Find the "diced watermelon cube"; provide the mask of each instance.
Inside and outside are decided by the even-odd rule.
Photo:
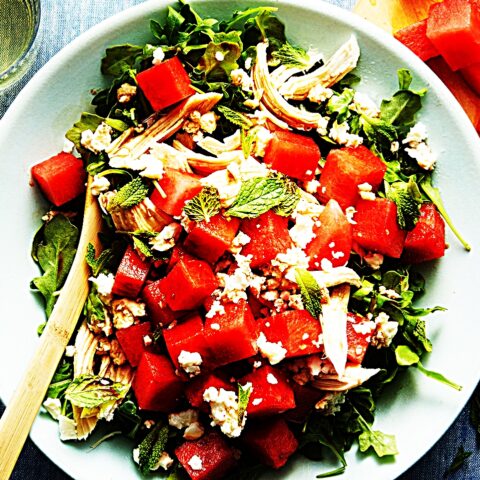
[[[224,390],[235,391],[235,387],[222,378],[216,373],[211,373],[202,375],[194,379],[187,385],[185,393],[188,401],[192,407],[198,408],[204,411],[209,411],[209,404],[203,400],[204,391],[211,387],[214,387],[218,389],[223,388]]]
[[[240,225],[240,219],[232,217],[228,219],[219,214],[211,218],[208,222],[204,221],[196,223],[194,227],[188,234],[184,243],[184,248],[194,255],[211,263],[215,263],[225,252],[231,245],[236,235]]]
[[[165,168],[165,173],[161,180],[159,180],[159,184],[165,196],[157,189],[152,192],[150,199],[156,207],[173,216],[179,216],[182,212],[184,206],[186,202],[198,194],[203,188],[198,176],[193,174],[176,170],[169,168]]]
[[[257,330],[257,326],[247,302],[241,299],[238,303],[228,303],[224,305],[225,313],[221,314],[217,313],[212,317],[206,319],[205,326],[205,337],[210,353],[211,360],[217,367],[248,358],[256,354],[257,350],[256,344],[256,340],[258,336]]]
[[[255,423],[247,428],[243,436],[243,442],[246,448],[257,458],[263,463],[276,469],[284,466],[292,454],[295,453],[298,447],[298,441],[283,418],[274,418]]]
[[[366,183],[372,186],[372,191],[376,191],[381,183],[387,168],[386,164],[370,150],[366,147],[362,145],[356,147],[348,147],[331,150],[328,155],[320,179],[320,188],[318,192],[319,197],[324,204],[330,199],[335,199],[344,210],[350,206],[355,206],[360,197],[359,190],[359,185]]]
[[[252,255],[251,267],[256,268],[262,265],[267,265],[276,257],[278,253],[284,253],[293,245],[288,230],[288,218],[280,216],[270,211],[269,211],[256,218],[244,220],[241,225],[240,230],[250,237],[250,242],[242,248],[242,255]]]
[[[462,77],[464,78],[471,89],[478,95],[480,95],[480,63],[478,63],[462,69],[461,72]]]
[[[217,287],[218,283],[209,264],[203,261],[184,257],[178,261],[165,278],[162,284],[162,288],[166,298],[167,303],[173,311],[186,310],[192,310],[201,306],[204,301]]]
[[[397,209],[396,205],[393,201],[383,198],[377,198],[374,200],[360,200],[356,207],[357,211],[354,217],[356,223],[353,227],[353,238],[361,247],[368,251],[377,252],[395,258],[399,258],[402,252],[407,232],[399,227],[397,220]]]
[[[132,385],[139,407],[144,410],[158,411],[168,413],[175,409],[178,401],[182,395],[184,386],[182,381],[176,374],[173,366],[169,359],[165,356],[148,352],[144,352],[141,359]]]
[[[114,283],[112,290],[113,294],[130,298],[134,298],[138,297],[148,275],[150,268],[150,263],[142,259],[131,246],[128,246],[121,261],[116,273]]]
[[[85,190],[86,174],[82,160],[69,153],[62,152],[33,166],[31,170],[33,179],[37,182],[46,198],[57,207],[61,206],[82,194]]]
[[[148,337],[152,342],[152,332],[150,322],[142,322],[144,323],[135,324],[129,327],[122,329],[116,330],[116,337],[131,366],[136,367],[139,363],[144,351],[147,351],[151,348],[148,344]]]
[[[348,350],[347,357],[349,361],[358,364],[362,363],[369,345],[373,331],[371,323],[368,319],[359,315],[348,313],[347,322],[347,336]]]
[[[480,13],[477,0],[444,0],[443,2],[435,3],[431,6],[427,22],[427,27],[426,32],[427,36],[448,64],[452,70],[457,70],[479,62],[480,62]]]
[[[180,463],[184,468],[192,480],[219,480],[225,477],[236,465],[235,452],[228,444],[224,437],[219,432],[210,432],[199,439],[194,441],[187,441],[175,449],[175,453]],[[192,463],[196,466],[201,466],[201,468],[192,468]],[[192,459],[197,460],[198,465],[195,465]]]
[[[162,331],[168,352],[173,363],[180,372],[184,372],[179,364],[178,358],[182,351],[193,353],[199,353],[202,358],[201,370],[203,371],[207,368],[209,363],[207,346],[205,338],[203,321],[199,314],[195,313],[178,323],[170,326]]]
[[[425,19],[407,26],[394,33],[395,38],[406,46],[422,60],[425,61],[430,59],[439,55],[438,51],[433,44],[428,38],[426,34],[427,24],[427,19]]]
[[[295,423],[303,423],[314,408],[316,403],[325,395],[325,392],[319,390],[308,386],[309,385],[300,385],[295,382],[291,382],[291,386],[294,392],[294,396],[296,405],[295,409],[288,410],[284,415],[287,421]]]
[[[322,333],[322,329],[319,320],[312,317],[308,311],[304,310],[293,310],[280,313],[276,315],[259,320],[259,325],[268,342],[276,343],[281,342],[282,346],[287,350],[286,356],[287,358],[307,355],[323,351],[323,345],[318,343],[319,337]]]
[[[320,150],[317,144],[312,138],[285,130],[279,130],[274,133],[272,138],[268,144],[265,151],[264,160],[265,164],[269,165],[272,169],[294,178],[301,180],[309,180],[313,178],[321,156]]]
[[[264,365],[248,374],[238,381],[242,386],[248,382],[252,382],[252,391],[247,408],[247,411],[250,416],[262,416],[278,414],[295,407],[294,391],[287,381],[286,377],[282,371],[269,365]]]
[[[428,65],[446,85],[461,105],[477,131],[480,132],[480,98],[470,87],[465,81],[463,77],[457,72],[453,72],[448,66],[442,58],[438,57],[428,61]]]
[[[315,225],[313,229],[315,236],[312,241],[308,244],[305,250],[306,255],[310,258],[309,267],[312,270],[317,270],[321,268],[323,258],[330,261],[334,267],[345,265],[349,258],[352,246],[352,227],[336,200],[330,199],[325,208],[319,216],[320,226]]]
[[[178,57],[176,56],[161,63],[139,73],[136,77],[139,86],[152,107],[155,111],[161,110],[178,102],[190,96],[195,93],[191,86],[190,79]]]
[[[179,246],[178,244],[173,247],[172,251],[167,268],[167,272],[169,272],[175,265],[180,259],[184,257],[192,259],[193,258],[195,258],[189,254],[184,250],[182,246]]]
[[[159,279],[145,286],[142,291],[142,297],[146,305],[149,316],[155,326],[161,325],[162,326],[166,326],[176,319],[176,315],[167,304],[165,295],[162,290],[162,284],[164,279]]]
[[[408,263],[418,263],[439,258],[443,256],[445,252],[445,223],[438,211],[433,203],[427,203],[421,206],[419,219],[413,230],[407,233],[402,260]]]

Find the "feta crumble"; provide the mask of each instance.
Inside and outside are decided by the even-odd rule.
[[[98,125],[94,133],[92,130],[86,130],[81,133],[81,138],[80,142],[82,146],[94,153],[97,154],[107,149],[110,145],[112,141],[111,134],[113,129],[108,125],[103,122]]]
[[[308,269],[309,265],[309,258],[301,248],[297,247],[291,247],[284,253],[280,253],[271,261],[271,265],[278,268],[283,274],[284,278],[292,282],[296,282],[295,271],[297,268],[304,269]]]
[[[256,398],[252,400],[252,404],[253,406],[257,406],[261,404],[263,402],[263,398]]]
[[[261,332],[257,340],[257,345],[260,352],[263,357],[268,359],[269,363],[272,365],[278,364],[280,362],[285,358],[287,351],[283,346],[281,341],[277,342],[278,343],[269,342],[263,332]]]
[[[347,146],[348,147],[355,147],[361,145],[363,142],[363,138],[357,135],[349,133],[350,127],[348,123],[346,122],[339,124],[335,121],[329,132],[328,136],[338,144]]]
[[[51,416],[54,420],[58,420],[61,414],[62,408],[61,402],[59,398],[47,398],[42,404],[45,409]]]
[[[427,137],[427,133],[425,125],[420,122],[411,127],[406,137],[401,143],[409,145],[405,150],[410,157],[416,160],[418,165],[425,170],[432,170],[435,166],[437,158],[435,153],[434,153],[426,142]]]
[[[368,252],[363,258],[366,263],[374,270],[376,270],[380,269],[381,265],[382,265],[384,260],[384,256],[382,254],[378,253]]]
[[[65,356],[71,358],[75,356],[77,350],[76,349],[75,345],[68,345],[66,348],[65,352]]]
[[[167,225],[154,237],[150,239],[149,244],[151,245],[152,249],[157,251],[162,252],[166,251],[174,247],[176,242],[176,238],[180,235],[182,227],[176,222],[172,222],[171,224]]]
[[[115,279],[114,275],[111,273],[106,274],[101,273],[96,277],[90,277],[89,280],[94,283],[96,287],[98,292],[101,296],[108,297],[112,292],[113,287]]]
[[[375,333],[371,336],[371,345],[377,347],[375,348],[389,347],[398,330],[398,322],[390,320],[388,315],[384,312],[380,312],[378,316],[375,319],[376,329]]]
[[[239,68],[240,69],[235,69],[230,72],[230,76],[232,85],[236,86],[240,86],[242,90],[247,91],[251,91],[253,88],[253,83],[252,79],[248,73],[244,70]]]
[[[375,103],[367,94],[357,91],[354,95],[353,103],[348,108],[362,115],[372,118],[376,118],[380,116],[380,110]]]
[[[297,214],[295,217],[295,224],[289,231],[290,237],[295,244],[297,246],[302,249],[305,249],[310,242],[314,239],[316,235],[313,231],[313,227],[315,226],[315,222],[311,216]]]
[[[188,464],[191,468],[192,470],[197,471],[203,470],[203,465],[202,461],[200,457],[196,455],[193,455],[188,462]]]
[[[93,178],[93,180],[90,185],[90,189],[93,196],[98,196],[102,193],[108,191],[110,187],[110,183],[107,177],[103,176],[95,175]]]
[[[163,62],[164,58],[165,58],[165,54],[162,48],[160,47],[159,47],[154,50],[152,55],[153,55],[152,63],[153,65],[157,65]]]
[[[152,471],[156,471],[160,468],[167,470],[174,464],[174,461],[167,452],[164,451],[159,458],[157,463],[151,468]]]
[[[278,384],[278,380],[272,373],[268,373],[270,374],[267,374],[267,382],[273,385]]]
[[[191,376],[195,376],[201,373],[200,367],[203,361],[200,353],[196,352],[190,352],[182,350],[178,357],[178,362],[180,366],[185,372]]]

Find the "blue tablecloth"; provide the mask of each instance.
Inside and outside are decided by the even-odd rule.
[[[41,30],[43,37],[38,58],[28,74],[19,84],[0,95],[0,118],[22,88],[36,71],[40,68],[57,52],[84,31],[108,17],[124,9],[143,2],[140,0],[42,0],[42,21]],[[469,422],[469,407],[467,406],[452,426],[435,446],[421,460],[402,476],[400,480],[436,480],[444,478],[445,471],[451,463],[460,445],[473,453],[460,470],[447,477],[452,480],[471,480],[480,479],[480,453],[477,446],[476,432]],[[66,480],[70,478],[60,470],[40,452],[32,442],[28,440],[12,477],[13,480]],[[356,0],[326,0],[345,8],[352,8]],[[419,425],[419,428],[428,428],[427,418],[424,425]],[[412,432],[412,442],[415,442],[415,432]],[[0,404],[0,414],[4,406]]]

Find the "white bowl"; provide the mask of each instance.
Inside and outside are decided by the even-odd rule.
[[[424,454],[440,437],[454,420],[470,396],[480,377],[480,357],[477,353],[480,324],[476,318],[480,263],[478,249],[480,237],[480,220],[477,209],[480,202],[480,169],[478,136],[463,111],[449,91],[421,61],[387,34],[345,10],[314,0],[303,0],[299,7],[294,0],[261,3],[279,6],[278,16],[286,23],[288,36],[296,43],[305,46],[312,45],[328,56],[354,32],[360,44],[362,55],[358,71],[363,79],[358,90],[366,92],[378,102],[393,93],[397,88],[396,70],[407,66],[414,73],[416,87],[429,87],[420,119],[428,126],[431,147],[440,155],[434,182],[441,188],[444,201],[457,226],[474,247],[472,252],[466,253],[457,240],[448,232],[449,249],[445,258],[427,266],[427,293],[421,303],[446,306],[449,311],[432,315],[429,322],[434,351],[425,362],[428,367],[441,372],[464,387],[460,393],[424,377],[417,371],[409,372],[395,388],[389,390],[379,404],[375,428],[396,435],[400,454],[393,460],[379,460],[372,455],[360,455],[355,447],[346,455],[349,465],[343,479],[394,479]],[[63,145],[63,134],[90,104],[90,88],[102,86],[99,63],[106,47],[116,44],[144,42],[149,39],[149,19],[160,17],[169,1],[152,0],[121,13],[86,32],[58,54],[38,73],[16,99],[0,124],[0,201],[3,230],[0,239],[2,258],[0,317],[0,395],[4,401],[8,401],[37,343],[36,328],[44,319],[43,308],[29,290],[29,282],[38,272],[29,255],[32,238],[46,206],[37,191],[29,185],[29,170],[32,165],[60,151]],[[64,444],[58,439],[57,424],[42,414],[37,418],[31,433],[32,439],[49,458],[76,479],[141,478],[131,459],[132,446],[127,440],[116,438],[91,451],[90,441],[80,444]],[[268,478],[311,479],[330,466],[325,463],[313,463],[299,457],[285,469]],[[217,0],[191,2],[199,11],[214,16],[226,16],[232,9],[252,4]]]

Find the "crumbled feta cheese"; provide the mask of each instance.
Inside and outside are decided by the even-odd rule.
[[[241,424],[239,424],[239,406],[236,393],[232,391],[227,391],[222,388],[218,389],[214,387],[210,387],[203,392],[203,399],[210,404],[212,421],[211,426],[219,426],[221,431],[230,438],[239,437],[246,422],[247,413],[244,413]]]
[[[95,132],[88,130],[83,131],[81,135],[81,145],[96,154],[101,152],[108,148],[112,141],[111,135],[112,131],[111,127],[103,122],[96,128]]]
[[[245,61],[245,68],[248,70],[250,70],[252,66],[253,60],[253,58],[251,57],[247,57]]]
[[[399,151],[400,145],[398,141],[392,141],[390,149],[391,153],[395,153]]]
[[[329,137],[337,143],[349,147],[355,147],[361,145],[363,142],[363,138],[357,135],[351,134],[349,133],[350,127],[348,123],[346,122],[339,124],[335,121],[329,132]]]
[[[278,384],[278,380],[272,373],[268,373],[270,374],[267,374],[267,382],[273,385]]]
[[[263,357],[268,359],[269,363],[272,365],[278,364],[280,362],[285,358],[287,351],[283,346],[281,341],[277,342],[278,343],[269,342],[263,332],[261,332],[257,340],[257,345],[260,352]]]
[[[385,286],[381,285],[379,287],[379,293],[382,295],[387,297],[391,299],[397,299],[401,298],[401,295],[394,290],[392,289],[387,289]]]
[[[323,335],[321,332],[318,336],[319,337],[315,340],[312,340],[312,344],[317,348],[321,348],[319,347],[324,344]]]
[[[214,300],[210,309],[206,314],[206,318],[212,318],[216,315],[224,315],[225,313],[225,309],[223,304],[221,304],[219,300]],[[210,327],[214,330],[219,330],[221,326],[217,323],[212,323]]]
[[[312,87],[308,93],[308,100],[315,103],[322,103],[329,99],[333,96],[334,92],[332,89],[326,87],[320,83],[318,83],[313,87]]]
[[[330,120],[330,117],[326,116],[320,116],[320,118],[317,124],[317,131],[319,135],[323,136],[327,136],[328,132],[328,124]]]
[[[437,159],[436,155],[426,143],[422,142],[413,148],[406,148],[405,150],[411,158],[415,159],[418,165],[425,170],[433,170],[435,166]]]
[[[376,329],[375,333],[371,338],[371,345],[378,347],[376,348],[389,347],[398,330],[398,322],[390,320],[388,315],[384,312],[380,312],[378,316],[375,319]]]
[[[183,437],[187,440],[196,440],[202,437],[204,433],[204,427],[197,421],[198,422],[194,422],[187,427],[184,432]]]
[[[153,51],[153,58],[152,63],[153,65],[157,65],[163,62],[164,58],[165,58],[165,54],[162,48],[160,46]]]
[[[347,220],[349,223],[354,225],[357,223],[353,218],[356,212],[356,209],[352,206],[350,206],[346,208],[345,213]]]
[[[273,135],[267,128],[263,127],[259,127],[254,133],[252,154],[256,157],[264,157],[267,146],[271,139],[272,139]]]
[[[263,297],[266,301],[273,302],[279,297],[279,292],[274,290],[270,290],[262,294],[262,299]]]
[[[366,335],[370,334],[375,330],[376,326],[375,322],[371,321],[363,321],[359,323],[353,323],[352,326],[353,330],[357,333],[361,335]]]
[[[212,111],[211,111],[204,114],[200,116],[199,122],[201,130],[205,132],[210,134],[214,132],[217,126],[217,118],[214,112]]]
[[[240,253],[241,249],[251,241],[251,238],[246,234],[241,231],[240,230],[234,239],[231,245],[230,250],[232,253]]]
[[[62,151],[66,153],[72,153],[75,146],[75,144],[71,141],[65,137]]]
[[[187,463],[191,468],[192,470],[197,471],[203,470],[203,466],[201,458],[197,455],[193,455]],[[218,51],[217,54],[219,53]]]
[[[141,302],[137,302],[126,298],[114,300],[112,303],[113,323],[115,328],[120,329],[126,328],[132,325],[138,317],[142,317],[146,315],[145,304]]]
[[[109,179],[104,176],[94,175],[93,180],[90,185],[90,189],[93,196],[99,196],[101,192],[102,193],[108,191],[110,184]]]
[[[178,223],[172,222],[171,224],[167,225],[154,237],[150,239],[149,243],[153,250],[163,252],[169,250],[175,246],[176,240],[179,236],[181,232],[182,228]]]
[[[373,269],[376,270],[380,269],[381,265],[382,265],[384,260],[384,256],[382,254],[378,253],[368,252],[363,258],[366,263]]]
[[[307,340],[309,338],[309,334],[308,333],[304,333],[302,336],[302,340]]]
[[[362,115],[369,116],[367,117],[375,118],[380,116],[380,110],[372,99],[368,95],[361,92],[356,91],[354,96],[353,103],[348,108]]]
[[[46,411],[51,415],[53,419],[58,420],[61,414],[62,408],[61,402],[59,398],[47,398],[42,404]]]
[[[368,183],[366,182],[358,185],[358,190],[361,198],[365,200],[375,200],[375,194],[372,190],[372,186]]]
[[[163,451],[157,462],[150,470],[155,471],[161,468],[165,470],[168,470],[174,463],[174,461],[167,452]]]
[[[75,421],[61,414],[58,418],[59,425],[60,439],[63,441],[74,440],[78,439]]]
[[[172,413],[168,415],[168,419],[169,425],[176,428],[180,430],[189,426],[193,423],[198,421],[199,418],[198,411],[192,409],[188,409],[177,413]]]
[[[294,220],[298,215],[307,215],[316,218],[321,214],[325,207],[321,205],[315,197],[308,195],[310,196],[304,197],[302,196],[295,209],[291,216]]]
[[[253,366],[255,369],[256,367],[256,369],[261,367],[262,366],[262,362],[257,360],[255,362],[254,360]]]
[[[90,277],[89,280],[95,284],[98,292],[101,296],[108,297],[112,292],[113,287],[115,279],[114,275],[111,273],[105,274],[101,273],[96,277]]]
[[[235,69],[230,72],[231,81],[232,85],[236,86],[240,86],[244,91],[251,91],[253,88],[253,82],[250,76],[245,70],[241,69]]]
[[[200,367],[203,361],[200,353],[196,352],[190,352],[182,350],[178,357],[178,362],[181,368],[187,373],[191,376],[195,376],[200,374]]]
[[[139,158],[143,165],[138,165],[141,169],[140,176],[156,180],[159,180],[163,178],[165,171],[163,162],[157,158],[153,155],[149,154],[144,154]]]
[[[127,83],[123,83],[117,90],[117,99],[119,103],[128,103],[135,96],[137,91],[137,87],[135,85],[131,85]]]
[[[143,336],[143,342],[146,347],[147,347],[153,344],[153,340],[150,335],[147,335]]]
[[[256,398],[252,400],[252,404],[253,406],[257,406],[261,404],[263,400],[263,398]]]
[[[318,190],[320,186],[320,182],[318,180],[314,179],[313,179],[305,183],[305,189],[308,193],[313,194],[317,193]]]
[[[66,348],[65,352],[65,356],[70,358],[74,357],[76,353],[76,349],[75,345],[68,345]]]
[[[330,271],[333,269],[333,265],[331,261],[325,258],[322,258],[320,262],[320,266],[323,271]]]
[[[135,448],[134,450],[133,448],[132,455],[133,459],[136,464],[139,464],[140,451],[139,448]]]
[[[221,329],[220,324],[216,323],[212,323],[210,326],[210,327],[212,330],[216,330],[217,331]]]
[[[419,122],[412,127],[410,129],[405,138],[402,142],[404,144],[408,144],[414,146],[419,143],[423,142],[427,137],[427,132],[426,127],[423,123]]]
[[[295,225],[289,230],[289,234],[291,238],[295,245],[304,250],[307,246],[316,236],[313,230],[315,223],[311,216],[301,215],[297,214],[295,217]]]
[[[284,253],[280,253],[271,261],[271,265],[278,268],[284,275],[284,278],[292,282],[296,282],[295,271],[297,268],[304,269],[309,269],[309,258],[301,248],[295,247],[291,247]]]

